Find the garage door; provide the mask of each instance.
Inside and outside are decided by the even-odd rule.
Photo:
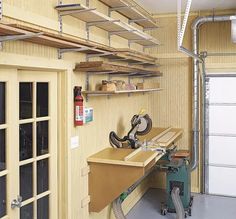
[[[213,194],[229,196],[236,196],[236,188],[235,184],[236,180],[236,77],[228,76],[220,77],[209,77],[208,84],[207,112],[208,122],[206,123],[207,129],[207,146],[207,153],[206,153],[208,162],[206,168],[207,177],[206,182],[207,183],[206,187],[209,194]]]

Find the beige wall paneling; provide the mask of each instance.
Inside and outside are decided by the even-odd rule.
[[[73,127],[73,86],[78,85],[85,86],[85,73],[73,73],[75,63],[85,60],[85,56],[78,53],[65,54],[63,60],[57,60],[57,50],[47,47],[24,42],[12,42],[4,43],[3,52],[0,53],[0,64],[7,66],[22,66],[29,68],[49,69],[60,72],[59,81],[61,92],[60,97],[66,100],[58,102],[62,107],[60,111],[61,118],[60,122],[61,126],[67,125],[63,131],[65,135],[61,139],[61,149],[60,160],[65,172],[60,176],[62,188],[63,207],[61,218],[78,219],[109,219],[113,217],[109,206],[100,213],[88,213],[88,206],[81,208],[81,201],[88,196],[88,176],[81,176],[81,169],[87,166],[86,157],[108,146],[108,134],[112,129],[122,136],[128,131],[133,114],[138,113],[141,108],[145,108],[152,118],[155,126],[172,126],[184,129],[183,137],[179,142],[180,147],[185,149],[191,146],[192,122],[191,108],[192,102],[192,60],[177,52],[176,43],[176,17],[168,16],[158,18],[159,26],[164,27],[151,32],[161,41],[162,45],[151,49],[146,49],[146,51],[160,58],[161,66],[160,70],[164,73],[164,77],[156,80],[160,81],[161,86],[165,89],[161,92],[142,95],[133,94],[129,97],[124,95],[109,98],[105,97],[90,98],[84,105],[94,107],[94,121],[81,127]],[[40,25],[55,31],[59,30],[58,13],[52,8],[57,4],[57,0],[40,2],[39,7],[35,0],[31,2],[25,0],[4,1],[5,21],[14,21],[19,24],[26,20],[28,26]],[[212,48],[216,46],[222,48],[219,50],[235,51],[235,46],[229,42],[229,24],[219,24],[223,32],[217,32],[218,24],[214,27],[202,26],[201,35],[201,50]],[[82,37],[86,36],[84,23],[66,15],[63,19],[63,28],[66,33]],[[126,212],[142,194],[146,191],[149,181],[144,181],[143,185],[137,188],[131,196],[124,202],[124,208]],[[93,28],[91,32],[91,37],[107,45],[107,32]],[[197,14],[190,17],[184,42],[184,46],[191,49],[191,32],[190,25]],[[128,45],[128,41],[117,37],[112,37],[112,46],[122,48]],[[199,191],[200,186],[199,179],[199,169],[192,174],[193,191]],[[71,136],[79,136],[80,147],[70,150],[70,140]],[[90,4],[96,6],[99,11],[107,13],[108,8],[96,0],[92,0]],[[153,176],[152,186],[162,185],[164,181],[158,176]],[[228,57],[223,60],[226,66],[230,63],[235,67],[235,58]],[[91,84],[95,84],[107,77],[95,76],[91,78]],[[212,61],[208,61],[208,66],[212,66],[223,61],[215,57]],[[76,3],[81,2],[76,0],[63,0],[63,3]],[[134,44],[132,48],[142,51],[142,48]],[[112,13],[113,18],[119,18],[120,14]],[[86,1],[81,1],[84,5]]]

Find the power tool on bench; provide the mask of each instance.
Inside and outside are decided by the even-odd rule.
[[[144,114],[142,110],[139,114],[133,116],[133,117],[131,120],[131,128],[128,133],[127,135],[122,138],[119,137],[114,131],[110,132],[109,136],[109,140],[112,147],[121,148],[125,146],[129,148],[135,149],[141,147],[143,144],[143,142],[139,141],[138,136],[145,135],[152,129],[152,121],[148,114]]]

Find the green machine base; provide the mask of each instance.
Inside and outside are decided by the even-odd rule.
[[[188,158],[172,158],[171,153],[162,158],[167,162],[163,165],[160,168],[165,169],[166,173],[166,186],[167,200],[166,204],[162,203],[161,212],[162,215],[166,215],[168,213],[166,212],[175,213],[175,207],[172,200],[171,193],[174,187],[180,188],[179,189],[179,195],[182,202],[183,207],[185,211],[185,217],[190,216],[192,215],[191,209],[193,201],[193,197],[191,195],[191,172]]]

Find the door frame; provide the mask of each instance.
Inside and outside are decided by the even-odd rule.
[[[23,55],[18,54],[6,53],[4,51],[4,55],[0,55],[0,68],[18,69],[27,70],[39,70],[52,71],[57,72],[58,76],[58,155],[57,153],[58,160],[58,219],[66,219],[71,217],[71,195],[73,191],[71,189],[71,179],[72,177],[70,172],[71,166],[70,162],[71,152],[67,146],[69,145],[69,141],[72,132],[70,124],[66,121],[72,120],[71,112],[73,111],[73,107],[70,101],[73,97],[73,92],[71,92],[71,88],[73,71],[75,64],[74,62],[70,61],[42,58]],[[60,200],[64,200],[64,202],[59,201]]]

